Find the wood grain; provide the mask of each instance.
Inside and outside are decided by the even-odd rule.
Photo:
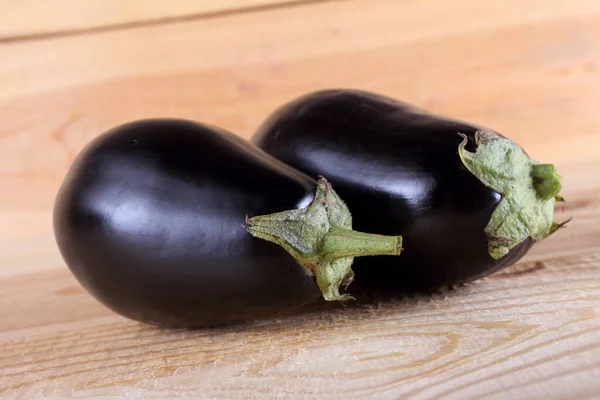
[[[458,290],[429,298],[385,301],[256,322],[230,328],[198,331],[167,331],[127,321],[105,310],[84,293],[66,271],[60,270],[6,279],[1,294],[17,302],[15,326],[8,326],[3,318],[0,388],[16,398],[35,398],[45,396],[100,397],[126,393],[138,397],[199,396],[228,399],[235,398],[366,398],[391,399],[403,396],[425,399],[444,398],[533,398],[544,392],[550,398],[586,398],[599,393],[600,383],[593,378],[600,373],[600,252],[581,256],[556,257],[542,261],[544,269],[512,275],[506,272]],[[39,309],[39,298],[32,298],[31,292],[43,298],[45,312]]]
[[[384,0],[329,1],[241,0],[160,3],[56,0],[38,3],[36,18],[23,18],[34,3],[0,1],[0,37],[28,39],[0,42],[0,398],[260,398],[355,399],[440,398],[507,399],[521,398],[582,399],[600,397],[600,113],[600,3],[596,0],[551,1],[541,0],[438,1]],[[426,298],[372,300],[345,307],[314,308],[302,314],[252,322],[230,328],[190,332],[162,330],[128,321],[111,313],[86,294],[66,269],[52,237],[51,210],[55,193],[74,156],[90,139],[114,125],[137,118],[164,116],[198,119],[249,137],[261,120],[278,105],[308,91],[328,87],[356,87],[387,94],[443,114],[487,125],[518,141],[538,160],[557,163],[568,204],[557,210],[557,220],[575,217],[568,227],[537,246],[516,266],[464,288]],[[67,37],[52,34],[72,31]]]

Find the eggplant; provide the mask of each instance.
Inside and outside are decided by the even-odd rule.
[[[324,178],[317,181],[269,156],[249,143],[222,129],[185,120],[153,119],[132,122],[115,128],[90,142],[75,159],[57,195],[53,216],[56,241],[66,264],[85,289],[110,309],[126,317],[147,323],[173,327],[198,327],[215,326],[283,313],[324,297],[328,300],[343,300],[349,296],[338,289],[352,281],[351,263],[354,256],[380,254],[400,254],[401,237],[385,237],[352,231],[349,210]]]
[[[352,211],[354,226],[358,230],[383,234],[403,233],[405,252],[398,258],[358,259],[354,265],[356,281],[368,288],[389,288],[405,291],[429,291],[478,279],[514,263],[526,254],[534,242],[542,240],[563,225],[552,222],[555,199],[560,201],[560,178],[551,164],[540,164],[530,158],[521,147],[495,131],[476,125],[432,114],[409,104],[374,93],[359,90],[331,89],[306,94],[278,108],[260,125],[251,141],[274,157],[312,176],[325,175]]]

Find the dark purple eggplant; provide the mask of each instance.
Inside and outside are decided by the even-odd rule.
[[[402,238],[363,234],[351,230],[351,219],[347,208],[324,179],[315,180],[269,156],[254,146],[221,129],[184,120],[144,120],[120,126],[93,140],[76,158],[57,196],[54,212],[54,226],[57,243],[68,266],[79,281],[98,300],[117,313],[135,320],[174,327],[198,327],[219,325],[277,314],[317,300],[323,295],[328,300],[343,300],[349,296],[339,294],[338,287],[352,281],[351,263],[354,256],[378,254],[399,254]]]
[[[376,260],[360,259],[354,264],[357,283],[373,287],[389,287],[410,291],[428,290],[475,280],[516,262],[538,241],[553,233],[560,225],[552,222],[554,203],[562,186],[552,164],[537,164],[516,144],[498,133],[483,127],[435,115],[390,98],[359,90],[326,90],[308,94],[280,107],[262,123],[252,140],[259,147],[278,159],[312,176],[325,175],[352,211],[354,227],[358,230],[383,234],[403,233],[405,251],[400,258],[382,257],[376,259],[377,269],[370,266]]]

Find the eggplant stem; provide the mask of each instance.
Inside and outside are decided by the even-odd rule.
[[[562,188],[560,176],[556,172],[555,168],[553,164],[536,164],[531,167],[531,176],[533,180],[533,184],[539,197],[543,200],[548,200],[552,198],[559,198],[563,200],[561,196],[558,196]]]
[[[389,236],[367,233],[335,227],[331,227],[329,232],[324,236],[321,248],[321,256],[333,260],[341,258],[364,256],[387,255],[395,256],[400,254],[402,250],[402,236]]]
[[[402,236],[389,236],[360,232],[352,230],[352,220],[350,212],[345,204],[339,197],[324,177],[318,179],[314,201],[307,207],[302,209],[295,209],[267,215],[258,216],[247,219],[244,228],[253,236],[276,244],[282,247],[300,264],[304,266],[308,274],[314,275],[325,300],[337,300],[342,301],[352,299],[351,295],[339,293],[341,286],[346,287],[352,282],[354,274],[351,268],[354,257],[382,255],[396,256],[402,252]]]
[[[529,238],[540,242],[562,226],[553,222],[555,201],[565,201],[559,193],[562,187],[560,178],[553,164],[541,164],[529,157],[520,146],[495,132],[480,130],[474,133],[476,148],[474,152],[467,150],[466,146],[470,139],[466,135],[458,133],[464,138],[459,147],[459,156],[466,168],[485,185],[502,196],[485,229],[489,253],[492,258],[499,259],[509,253],[511,249]]]

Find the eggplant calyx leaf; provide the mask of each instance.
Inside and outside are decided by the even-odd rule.
[[[480,130],[475,133],[474,141],[477,147],[474,153],[465,149],[470,138],[459,132],[463,139],[458,148],[459,155],[466,168],[486,186],[502,196],[485,229],[489,253],[495,260],[503,257],[514,247],[529,237],[538,242],[546,238],[564,225],[553,222],[554,206],[556,201],[565,201],[559,194],[561,187],[561,179],[552,164],[541,164],[529,157],[516,143],[493,132]]]
[[[335,192],[328,181],[321,177],[317,183],[315,196],[311,204],[306,208],[289,210],[247,219],[244,228],[253,236],[276,244],[282,247],[304,267],[309,275],[315,276],[316,282],[326,301],[342,301],[354,299],[350,294],[340,294],[340,287],[346,288],[355,277],[351,267],[354,257],[372,255],[400,255],[402,248],[402,236],[385,236],[353,231],[351,214],[344,202]]]

